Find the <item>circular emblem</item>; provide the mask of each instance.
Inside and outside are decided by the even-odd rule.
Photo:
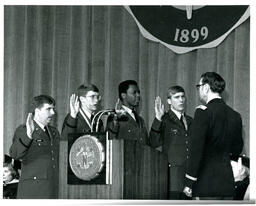
[[[126,8],[135,20],[143,36],[154,41],[159,42],[178,53],[183,53],[199,48],[210,48],[217,45],[235,28],[243,22],[249,17],[249,5],[207,6],[173,6],[167,5],[165,6],[126,6]]]
[[[103,167],[105,158],[103,145],[102,145],[96,137],[89,135],[86,135],[79,137],[73,144],[70,150],[69,157],[69,163],[71,168],[73,172],[79,179],[86,180],[90,180],[98,176]]]

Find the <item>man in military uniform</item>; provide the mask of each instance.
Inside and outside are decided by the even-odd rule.
[[[28,114],[26,124],[19,126],[16,130],[13,138],[13,142],[10,148],[10,156],[14,159],[21,160],[21,174],[18,185],[17,199],[32,199],[36,198],[41,199],[45,199],[58,198],[58,176],[59,172],[58,168],[59,152],[59,145],[60,135],[56,128],[49,125],[50,122],[55,113],[54,109],[55,105],[55,101],[52,97],[45,95],[41,95],[33,98],[32,110],[33,112]]]
[[[200,101],[205,104],[198,107],[195,112],[194,119],[189,133],[189,137],[191,140],[191,154],[185,176],[186,180],[184,189],[184,193],[188,196],[192,196],[198,199],[211,199],[216,200],[229,199],[233,199],[235,192],[235,186],[233,174],[230,161],[230,155],[237,156],[241,153],[243,147],[242,130],[242,122],[240,114],[225,104],[220,95],[225,90],[225,81],[220,75],[214,72],[207,72],[201,75],[199,83],[196,87],[198,88]]]
[[[116,106],[116,109],[119,114],[121,113],[120,118],[114,118],[109,120],[108,125],[108,129],[110,137],[111,138],[123,139],[128,140],[132,140],[136,141],[141,144],[148,144],[148,135],[145,123],[142,117],[138,115],[136,109],[139,105],[140,99],[140,91],[138,87],[137,82],[133,80],[127,80],[120,83],[118,88],[119,92],[119,97],[121,104]],[[121,115],[123,110],[123,113],[126,115]]]
[[[183,88],[179,86],[173,86],[168,89],[167,96],[167,102],[170,107],[166,114],[164,111],[164,105],[162,105],[160,97],[157,97],[155,101],[155,117],[149,134],[151,146],[155,147],[162,146],[163,153],[167,155],[169,164],[169,199],[183,199],[184,197],[183,191],[185,175],[186,162],[189,157],[188,155],[189,149],[188,129],[191,125],[192,119],[191,117],[185,114],[185,92]]]
[[[88,84],[90,85],[83,85],[79,86],[77,90],[77,94],[72,94],[70,98],[70,113],[66,116],[63,124],[61,136],[62,138],[67,140],[68,136],[68,134],[73,133],[80,133],[91,132],[92,122],[95,111],[97,111],[101,97],[99,93],[99,89],[94,85],[92,84]],[[103,125],[101,121],[100,124],[101,122],[100,129],[103,129]]]

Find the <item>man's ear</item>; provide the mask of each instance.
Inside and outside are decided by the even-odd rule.
[[[40,111],[40,109],[39,108],[35,108],[34,113],[34,115]]]
[[[167,102],[170,106],[171,105],[171,101],[169,97],[167,100]]]
[[[207,93],[210,91],[210,85],[209,84],[205,84],[205,89]]]
[[[127,98],[126,97],[126,93],[121,93],[122,100],[123,99]]]

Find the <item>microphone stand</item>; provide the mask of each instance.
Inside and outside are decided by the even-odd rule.
[[[102,116],[103,115],[107,113],[108,113],[108,115],[112,112],[114,111],[110,109],[105,109],[107,110],[102,110],[96,113],[96,114],[93,118],[91,126],[91,132],[93,132],[93,126],[96,122],[96,132],[98,132],[99,127],[99,123]]]

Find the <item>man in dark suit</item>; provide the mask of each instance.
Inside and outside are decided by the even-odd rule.
[[[95,112],[98,108],[101,97],[99,93],[99,89],[94,85],[92,84],[88,84],[90,85],[83,85],[79,86],[77,90],[77,94],[72,94],[70,98],[70,112],[65,118],[62,129],[61,137],[62,139],[66,139],[68,138],[68,134],[73,133],[80,133],[91,132],[92,126],[92,120]],[[104,128],[103,127],[102,123],[101,121],[100,129]]]
[[[139,105],[140,99],[140,91],[136,81],[132,80],[127,80],[120,83],[118,88],[119,92],[119,98],[122,104],[117,106],[118,113],[123,113],[126,115],[120,115],[120,118],[113,118],[113,121],[110,120],[108,123],[108,129],[110,137],[111,138],[123,139],[128,140],[132,140],[136,141],[141,144],[148,144],[148,135],[145,123],[142,117],[138,115],[136,109]]]
[[[243,147],[242,130],[242,122],[240,114],[225,104],[220,95],[225,90],[225,81],[220,75],[214,72],[206,72],[201,77],[199,83],[196,87],[198,88],[200,101],[205,104],[198,107],[195,112],[194,119],[189,132],[189,137],[191,140],[191,154],[186,172],[186,181],[184,189],[184,193],[188,196],[192,196],[198,199],[212,199],[214,200],[233,199],[235,192],[235,186],[233,174],[230,161],[230,155],[237,156],[241,153]]]
[[[188,129],[192,122],[192,118],[185,114],[185,92],[183,88],[179,86],[173,86],[168,89],[167,96],[167,102],[170,107],[165,114],[164,105],[162,105],[160,97],[157,97],[155,101],[155,118],[153,121],[149,136],[150,136],[150,140],[151,146],[156,147],[162,146],[162,152],[167,155],[169,164],[169,199],[183,199],[184,197],[183,191],[185,175],[186,162],[189,157],[189,146]]]
[[[13,138],[13,142],[10,148],[10,156],[14,159],[21,160],[21,174],[18,185],[17,199],[35,199],[33,198],[45,199],[58,198],[58,183],[59,145],[60,135],[56,128],[49,125],[50,122],[55,113],[54,109],[55,105],[55,101],[52,97],[45,95],[41,95],[33,98],[32,110],[33,112],[28,114],[26,124],[19,126],[16,130]]]

